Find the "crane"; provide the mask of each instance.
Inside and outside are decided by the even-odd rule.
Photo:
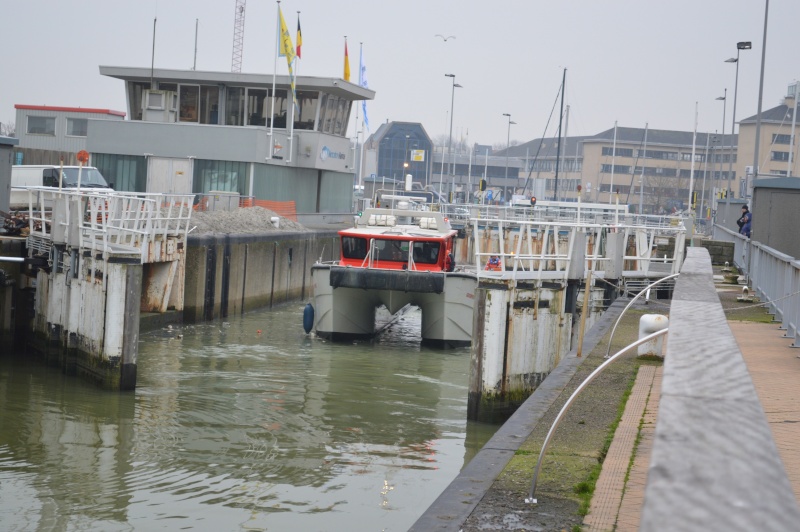
[[[243,44],[245,17],[245,12],[246,0],[236,0],[235,13],[233,40],[232,63],[231,72],[240,73],[241,69],[243,50]]]

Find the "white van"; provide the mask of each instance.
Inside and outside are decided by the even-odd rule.
[[[59,182],[61,187],[67,189],[75,189],[78,185],[79,171],[80,169],[80,187],[95,192],[109,192],[113,190],[103,176],[95,167],[66,166],[52,165],[13,165],[11,173],[10,209],[24,209],[28,207],[28,187],[48,187],[59,188]],[[59,178],[59,171],[63,167],[63,172]]]

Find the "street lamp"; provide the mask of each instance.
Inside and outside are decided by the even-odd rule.
[[[463,88],[460,84],[455,83],[455,74],[445,74],[446,77],[450,77],[452,80],[451,108],[450,113],[450,127],[448,141],[448,157],[450,159],[451,151],[453,120],[454,96],[454,92],[456,87]],[[448,173],[452,176],[452,163],[448,162]]]
[[[503,117],[504,116],[508,117],[507,140],[506,154],[505,179],[503,189],[504,193],[503,196],[505,202],[506,196],[507,188],[506,190],[508,175],[509,160],[510,138],[510,126],[517,123],[511,120],[511,115],[508,113],[503,113]]]
[[[718,101],[723,101],[723,109],[722,126],[722,130],[720,140],[720,145],[721,153],[724,154],[725,148],[724,136],[726,108],[727,100],[727,87],[724,90],[724,95],[715,99]],[[722,179],[723,160],[720,160],[720,170],[719,179]],[[712,179],[712,181],[716,181],[716,179]]]
[[[731,145],[731,156],[729,162],[729,171],[728,178],[732,178],[733,143],[735,132],[736,120],[735,122],[738,85],[739,56],[740,50],[748,50],[752,48],[752,43],[748,41],[737,42],[737,54],[736,58],[730,58],[724,61],[727,63],[736,63],[736,69],[735,85],[734,94],[734,98],[732,114]],[[744,196],[746,197],[747,193],[747,176],[745,175],[745,192]],[[737,151],[738,149],[738,138],[737,140]]]

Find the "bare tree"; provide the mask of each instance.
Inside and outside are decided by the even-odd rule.
[[[15,137],[15,122],[8,122],[6,123],[0,122],[0,136]]]

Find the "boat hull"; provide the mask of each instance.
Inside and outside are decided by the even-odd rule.
[[[473,313],[477,277],[471,273],[417,272],[344,267],[324,264],[315,264],[311,270],[314,295],[314,330],[318,336],[338,341],[373,337],[376,333],[375,310],[383,304],[392,315],[409,305],[420,307],[422,316],[421,329],[422,342],[427,345],[450,347],[471,345]]]

